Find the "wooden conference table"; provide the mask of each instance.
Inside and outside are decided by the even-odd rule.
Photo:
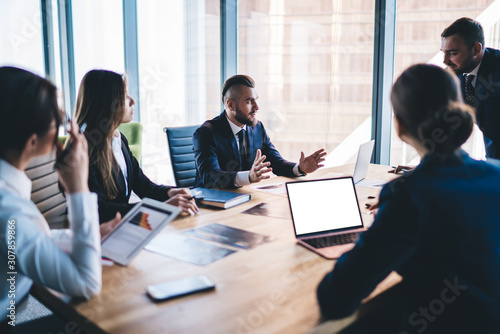
[[[241,250],[209,265],[199,266],[143,250],[125,267],[117,265],[103,267],[103,287],[100,295],[86,302],[75,304],[76,310],[107,332],[117,333],[278,333],[335,332],[354,320],[359,314],[337,321],[322,323],[316,299],[316,287],[325,274],[333,268],[335,261],[326,259],[296,244],[286,193],[273,194],[247,186],[236,191],[251,194],[251,201],[226,210],[202,209],[199,215],[192,217],[181,217],[166,226],[161,233],[175,233],[213,223],[217,223],[274,237],[274,240],[250,250]],[[216,283],[216,290],[197,294],[159,303],[152,302],[144,292],[147,285],[204,273]],[[365,207],[369,195],[378,196],[380,189],[356,186],[364,223],[370,226],[374,218]],[[340,176],[336,173],[352,174],[353,164],[339,167],[322,169],[304,178],[310,179]],[[261,202],[269,203],[275,217],[248,215],[241,212]],[[371,165],[367,179],[390,180],[396,176],[387,172],[390,166]],[[371,299],[401,279],[393,272],[377,288],[367,300]],[[280,177],[263,181],[257,185],[293,180]],[[311,208],[311,210],[321,210],[325,208]]]

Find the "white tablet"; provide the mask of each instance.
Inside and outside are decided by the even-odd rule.
[[[125,216],[117,227],[102,240],[102,256],[108,258],[121,265],[127,265],[144,246],[168,223],[172,221],[181,212],[180,208],[151,199],[145,198],[134,206]]]

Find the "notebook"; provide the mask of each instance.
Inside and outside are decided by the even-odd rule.
[[[192,188],[191,192],[198,203],[211,206],[227,209],[242,203],[249,201],[251,197],[250,194],[233,193],[233,192],[204,188]]]
[[[358,152],[357,158],[353,175],[353,179],[355,184],[357,184],[365,178],[367,174],[373,150],[375,139],[360,145]]]
[[[339,257],[345,252],[353,248],[360,232],[365,231],[352,177],[337,178],[291,182],[286,183],[287,192],[295,235],[298,243],[308,249],[328,259],[334,259]]]

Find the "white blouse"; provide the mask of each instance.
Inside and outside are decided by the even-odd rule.
[[[124,177],[125,184],[126,188],[126,194],[128,194],[127,172],[127,167],[125,159],[123,154],[122,147],[121,135],[117,136],[113,136],[112,143],[112,149],[115,157]]]
[[[31,189],[31,180],[22,172],[4,160],[0,158],[0,267],[3,272],[2,277],[13,278],[10,282],[3,278],[0,282],[0,315],[5,320],[8,313],[7,307],[15,300],[16,306],[29,291],[33,280],[43,285],[70,295],[89,298],[99,293],[101,288],[101,254],[99,224],[97,209],[97,196],[93,193],[75,193],[67,196],[70,229],[50,230],[45,219],[30,199]]]

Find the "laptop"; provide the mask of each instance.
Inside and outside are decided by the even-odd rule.
[[[357,184],[364,179],[367,175],[368,169],[372,155],[375,139],[360,145],[358,152],[357,158],[353,175],[353,179],[355,184]]]
[[[354,184],[352,176],[326,179],[287,182],[286,187],[295,235],[298,244],[328,259],[335,259],[354,247],[360,232],[365,231],[358,202]]]

